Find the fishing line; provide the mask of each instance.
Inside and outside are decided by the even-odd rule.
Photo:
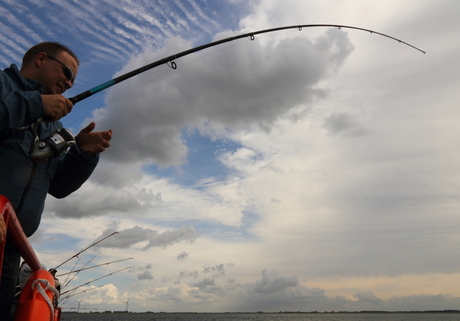
[[[429,58],[435,66],[451,80],[453,84],[454,84],[458,87],[460,87],[460,84],[455,81],[441,66],[437,63],[436,62],[429,54],[428,56]]]

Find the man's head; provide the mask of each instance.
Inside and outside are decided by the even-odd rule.
[[[66,90],[72,87],[76,75],[78,71],[79,61],[78,57],[67,47],[57,42],[42,42],[30,48],[24,55],[20,74],[27,78],[36,80],[42,83],[45,89],[45,94],[62,94]]]

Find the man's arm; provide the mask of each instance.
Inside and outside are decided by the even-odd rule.
[[[69,151],[62,160],[60,160],[49,187],[48,192],[50,194],[57,198],[62,198],[66,197],[81,187],[82,184],[90,177],[98,162],[99,158],[99,154],[91,155],[81,150],[77,146],[72,146]]]
[[[22,127],[35,123],[38,119],[42,118],[48,122],[57,121],[71,112],[73,105],[70,101],[61,95],[42,95],[37,91],[15,91],[8,94],[0,100],[0,133],[5,135],[13,132]]]
[[[43,116],[43,107],[40,93],[37,91],[16,91],[8,94],[0,99],[0,135],[7,135],[14,132],[18,129],[36,122],[39,118]]]
[[[57,198],[62,198],[67,196],[76,190],[89,178],[97,164],[99,157],[99,153],[103,151],[110,146],[110,141],[112,137],[112,130],[100,132],[92,132],[95,127],[95,123],[91,123],[76,136],[77,146],[72,148],[60,162],[49,189],[50,194]]]

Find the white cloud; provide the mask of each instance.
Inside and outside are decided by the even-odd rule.
[[[99,125],[105,128],[123,128],[123,135],[114,135],[113,146],[107,152],[105,156],[113,162],[153,162],[162,166],[180,165],[185,162],[187,149],[181,137],[181,132],[185,127],[222,125],[232,130],[236,130],[255,124],[268,129],[279,118],[300,105],[306,105],[317,97],[324,95],[324,90],[319,87],[319,82],[327,78],[342,65],[352,48],[344,32],[330,30],[313,42],[304,37],[282,40],[277,43],[263,43],[256,40],[249,44],[232,48],[211,56],[203,57],[207,53],[199,53],[192,63],[188,63],[182,68],[178,61],[180,71],[165,73],[164,68],[155,71],[164,75],[160,78],[151,79],[153,71],[138,76],[125,82],[122,94],[119,88],[110,90],[107,100],[113,102],[104,109],[98,110],[94,116]],[[178,37],[167,41],[165,48],[153,54],[151,47],[147,52],[132,60],[121,73],[180,51],[191,46]]]

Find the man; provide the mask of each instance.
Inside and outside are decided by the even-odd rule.
[[[73,104],[61,94],[72,87],[78,70],[79,60],[71,50],[61,44],[53,42],[45,42],[34,46],[25,53],[20,71],[14,64],[0,73],[0,194],[8,197],[14,208],[25,234],[29,237],[35,232],[39,225],[47,192],[57,198],[64,198],[79,188],[90,176],[98,161],[98,154],[110,146],[112,131],[94,132],[95,124],[91,123],[75,137],[76,145],[71,147],[68,153],[50,157],[38,162],[31,159],[31,152],[36,150],[36,142],[42,141],[54,133],[56,129],[61,129],[63,124],[58,120],[71,112]],[[6,240],[5,252],[0,289],[0,320],[6,320],[13,300],[19,266],[20,256],[15,247]],[[4,233],[3,218],[0,222],[0,241]]]

